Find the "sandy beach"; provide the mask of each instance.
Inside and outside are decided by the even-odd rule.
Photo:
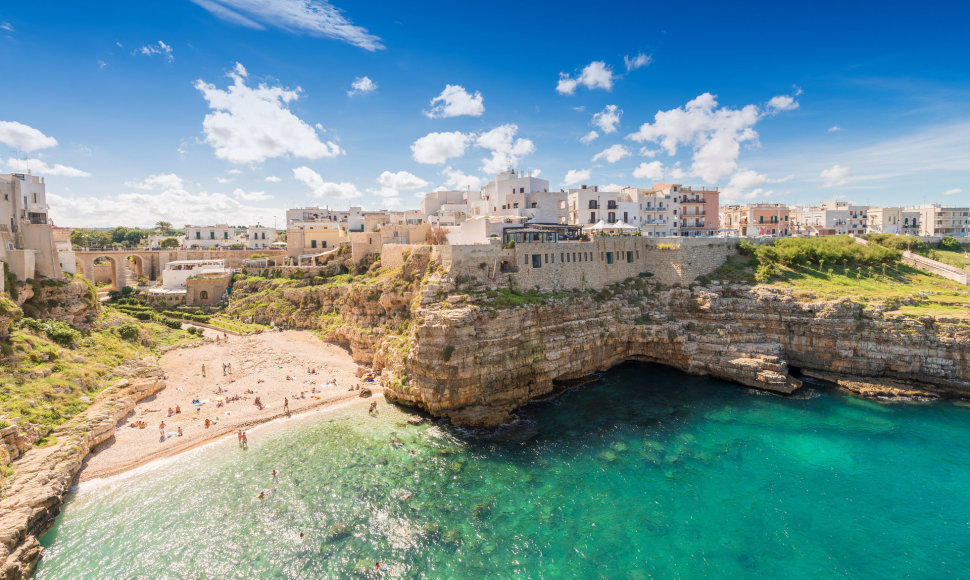
[[[303,331],[270,332],[248,336],[231,336],[214,343],[216,333],[208,330],[205,335],[213,341],[200,346],[173,350],[163,356],[159,364],[167,375],[165,388],[143,400],[119,424],[114,437],[99,446],[88,457],[78,479],[82,481],[115,475],[157,459],[174,455],[272,420],[334,405],[359,403],[366,404],[377,399],[360,400],[360,392],[347,390],[357,385],[379,394],[382,390],[377,382],[369,383],[356,375],[359,367],[346,350],[320,340],[311,333]],[[137,422],[145,422],[145,429],[130,426]],[[284,397],[288,398],[288,414],[284,407]],[[177,407],[181,412],[168,416]],[[164,421],[164,437],[159,425]],[[263,408],[256,407],[257,396]],[[224,371],[224,364],[232,366]]]

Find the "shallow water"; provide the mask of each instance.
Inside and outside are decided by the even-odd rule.
[[[882,404],[810,387],[797,398],[768,396],[724,382],[651,365],[631,364],[612,370],[595,383],[524,410],[528,424],[487,440],[433,425],[407,426],[404,413],[381,402],[379,418],[359,409],[315,416],[253,433],[248,451],[238,451],[234,441],[201,449],[151,469],[86,485],[70,497],[54,529],[41,540],[46,549],[37,578],[293,578],[368,577],[378,559],[390,568],[390,576],[438,578],[524,577],[529,578],[675,578],[962,577],[970,572],[970,408],[952,403]]]

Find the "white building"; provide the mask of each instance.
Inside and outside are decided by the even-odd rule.
[[[247,249],[266,249],[271,247],[274,242],[278,239],[278,233],[276,229],[261,226],[257,224],[256,226],[251,226],[247,228]]]
[[[868,212],[869,206],[852,205],[848,202],[836,201],[824,201],[820,205],[806,208],[798,207],[791,209],[791,216],[796,227],[796,231],[808,235],[839,235],[846,234],[861,235],[867,232]]]
[[[62,277],[60,260],[54,238],[52,226],[49,222],[44,179],[30,173],[0,174],[0,261],[6,262],[11,271],[21,281],[38,276],[56,279]]]
[[[231,271],[226,268],[224,260],[219,259],[215,260],[187,260],[171,261],[165,264],[162,274],[161,290],[169,291],[181,289],[185,289],[187,280],[191,277],[206,274],[223,274]]]
[[[235,232],[235,228],[224,224],[219,224],[211,226],[197,226],[185,225],[185,236],[183,242],[183,247],[187,249],[194,247],[205,248],[226,248],[233,244],[237,243]]]
[[[671,237],[679,235],[678,205],[670,193],[651,189],[640,189],[632,187],[626,187],[619,191],[630,200],[636,200],[639,220],[628,222],[640,228],[643,236],[650,237]]]
[[[925,204],[906,209],[918,212],[920,223],[920,235],[931,236],[942,236],[965,237],[970,235],[970,207],[944,207],[939,204]]]

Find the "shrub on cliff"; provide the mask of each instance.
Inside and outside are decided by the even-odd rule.
[[[755,254],[760,265],[780,265],[788,267],[807,266],[820,266],[824,264],[865,265],[871,266],[896,262],[900,259],[900,251],[875,244],[861,245],[847,235],[810,238],[789,238],[776,240],[773,244],[757,247]]]
[[[889,248],[900,250],[908,250],[920,254],[924,254],[928,251],[929,247],[921,238],[911,235],[900,235],[885,233],[879,234],[867,234],[862,237],[868,241]]]
[[[28,329],[38,334],[42,334],[46,336],[51,340],[63,346],[71,346],[80,338],[81,334],[76,330],[65,323],[57,320],[41,320],[29,317],[25,317],[19,321],[19,328]]]
[[[961,243],[954,237],[948,235],[942,238],[938,244],[938,248],[942,250],[955,251],[963,251],[963,247]]]
[[[137,339],[140,334],[139,327],[134,324],[124,324],[116,328],[118,333],[124,340],[133,341]]]

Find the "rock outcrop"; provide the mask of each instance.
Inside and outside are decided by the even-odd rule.
[[[95,290],[82,276],[64,281],[39,280],[21,287],[18,299],[26,316],[45,319],[55,319],[81,330],[90,329],[101,309]]]
[[[84,413],[55,429],[50,436],[52,444],[39,446],[25,445],[17,447],[22,454],[12,465],[15,475],[5,479],[0,502],[0,580],[10,580],[30,577],[40,558],[41,548],[38,538],[52,526],[63,500],[90,449],[113,436],[118,421],[131,411],[138,401],[156,392],[164,386],[160,369],[154,364],[146,363],[131,372],[139,376],[121,380],[104,390],[92,406]],[[12,435],[18,430],[16,425],[0,431],[6,445],[8,431]]]
[[[633,359],[669,365],[693,374],[704,374],[779,393],[790,393],[801,385],[791,373],[791,366],[808,375],[836,374],[846,381],[867,384],[865,393],[896,394],[901,384],[920,391],[952,395],[970,395],[970,325],[944,320],[925,320],[888,316],[847,300],[832,302],[800,302],[784,292],[740,286],[687,289],[661,289],[640,278],[598,293],[574,293],[539,304],[503,309],[490,308],[487,303],[454,304],[428,288],[418,310],[411,351],[403,363],[407,384],[385,384],[385,397],[419,407],[463,425],[492,426],[511,420],[510,412],[523,403],[552,394],[559,384]]]

